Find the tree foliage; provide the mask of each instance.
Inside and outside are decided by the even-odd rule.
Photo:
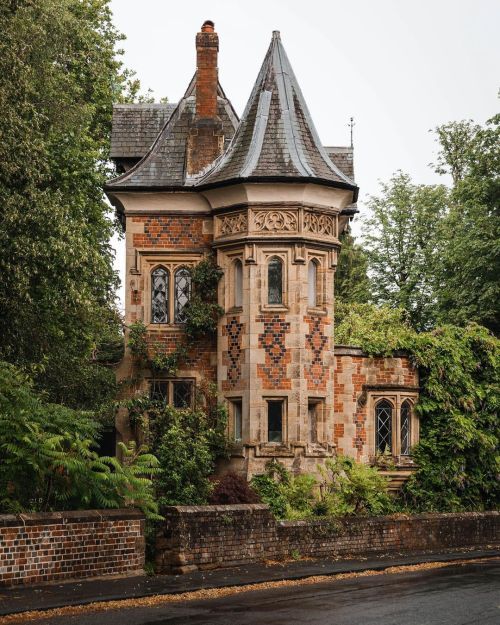
[[[434,294],[437,241],[440,223],[448,204],[448,189],[443,186],[415,185],[407,174],[398,171],[388,183],[381,183],[381,195],[369,197],[370,216],[364,220],[363,240],[369,263],[369,274],[373,298],[376,303],[405,309],[413,326],[418,329],[424,329],[432,325],[435,314],[435,299]]]
[[[31,381],[13,366],[0,360],[0,512],[24,512],[71,509],[133,506],[141,508],[149,518],[157,518],[157,507],[153,497],[151,477],[157,469],[158,462],[154,457],[131,445],[127,447],[122,444],[123,464],[113,457],[100,457],[95,449],[99,436],[99,427],[94,419],[87,413],[44,402],[34,391]]]
[[[500,114],[487,122],[484,127],[468,122],[455,122],[438,127],[436,131],[440,147],[436,168],[439,173],[451,173],[454,182],[451,197],[450,209],[441,226],[438,249],[440,262],[437,267],[437,285],[436,294],[439,319],[443,322],[450,322],[463,325],[469,321],[475,321],[489,328],[498,335],[500,330]]]
[[[500,503],[500,457],[498,452],[500,441],[500,422],[498,418],[500,392],[500,341],[489,333],[487,329],[474,323],[461,327],[446,325],[427,332],[418,333],[409,328],[402,312],[386,308],[378,309],[353,305],[351,311],[341,310],[336,329],[338,342],[362,346],[370,355],[387,355],[396,349],[405,350],[419,371],[421,390],[416,410],[421,422],[420,442],[412,452],[418,466],[417,471],[406,486],[406,502],[412,509],[441,511],[495,509]]]
[[[122,68],[115,48],[121,37],[112,24],[108,0],[18,0],[1,3],[0,73],[2,77],[0,96],[0,266],[2,277],[0,284],[0,357],[30,370],[34,375],[37,387],[45,391],[50,400],[74,407],[96,407],[115,392],[114,375],[105,364],[113,364],[122,339],[120,321],[114,306],[117,277],[112,267],[113,255],[110,240],[115,228],[102,193],[103,183],[110,175],[108,155],[113,101],[119,100],[127,87],[128,75]]]
[[[363,248],[355,239],[349,228],[346,228],[339,238],[342,246],[335,275],[335,292],[336,300],[346,303],[365,303],[369,301],[371,296],[370,285],[367,272],[368,266],[368,258]]]

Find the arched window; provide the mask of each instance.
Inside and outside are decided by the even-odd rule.
[[[191,291],[191,276],[189,270],[185,268],[180,268],[175,271],[174,290],[174,317],[176,323],[184,323],[186,319],[185,314],[185,305],[189,302]]]
[[[387,449],[391,454],[392,450],[392,424],[393,408],[391,403],[386,400],[381,400],[376,404],[375,409],[376,433],[376,452],[384,453]]]
[[[318,265],[316,260],[310,260],[308,266],[308,303],[310,307],[314,307],[318,306]]]
[[[400,431],[401,439],[401,455],[410,455],[411,415],[411,403],[409,400],[405,400],[401,406],[401,420],[400,424],[401,432]]]
[[[234,307],[242,307],[243,303],[243,268],[241,260],[237,259],[234,262],[234,282],[233,286],[234,290]]]
[[[169,323],[169,303],[168,299],[169,295],[169,273],[164,267],[159,267],[154,269],[151,275],[151,323]]]
[[[281,259],[277,257],[273,257],[269,260],[268,267],[268,304],[283,304],[283,264]]]

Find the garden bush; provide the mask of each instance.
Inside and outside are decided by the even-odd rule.
[[[228,472],[219,479],[214,481],[214,487],[212,492],[209,497],[209,503],[213,505],[248,504],[260,503],[261,499],[252,487],[248,483],[246,479],[234,472]]]

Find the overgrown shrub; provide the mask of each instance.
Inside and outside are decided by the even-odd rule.
[[[248,483],[246,479],[234,472],[228,472],[219,479],[214,481],[214,488],[208,499],[209,503],[215,505],[242,504],[246,504],[261,503],[260,498],[253,488]]]
[[[374,307],[352,305],[340,309],[337,316],[336,339],[339,343],[358,345],[372,355],[387,355],[398,349],[405,350],[419,370],[421,390],[416,410],[420,418],[420,443],[411,451],[418,467],[403,489],[404,504],[414,511],[450,511],[496,509],[500,504],[500,420],[498,416],[500,404],[500,341],[485,328],[473,323],[463,327],[447,325],[429,332],[415,333],[404,323],[403,312]]]
[[[45,403],[34,391],[31,381],[13,366],[0,361],[0,512],[23,512],[108,507],[138,506],[150,517],[157,517],[157,507],[153,497],[151,477],[157,469],[158,462],[154,456],[143,453],[142,449],[136,450],[134,444],[127,447],[121,443],[124,463],[113,457],[100,457],[95,449],[99,434],[99,426],[88,413],[72,410],[60,405]]]
[[[378,515],[387,514],[394,511],[394,503],[388,492],[388,480],[374,468],[358,462],[351,458],[339,455],[334,458],[326,460],[324,466],[319,467],[323,478],[322,489],[322,505],[328,515],[338,516],[349,515]],[[320,506],[316,506],[316,512],[320,511]]]

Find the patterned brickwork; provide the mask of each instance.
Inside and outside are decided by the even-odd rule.
[[[216,358],[216,342],[215,338],[207,337],[197,341],[195,346],[189,351],[186,358],[184,358],[180,364],[180,369],[193,369],[200,373],[201,376],[209,381],[216,382],[217,374],[215,362]],[[177,331],[150,331],[147,336],[147,340],[150,347],[150,356],[155,351],[159,353],[168,354],[174,352],[177,347],[184,341],[184,332],[180,329]]]
[[[161,215],[156,217],[146,216],[132,217],[132,222],[144,224],[144,233],[133,233],[133,246],[139,248],[154,248],[160,250],[174,247],[179,250],[190,248],[208,247],[212,241],[212,235],[203,232],[203,226],[204,218],[196,216],[175,216]]]
[[[222,390],[231,390],[240,388],[241,384],[242,346],[242,337],[245,332],[245,324],[240,323],[240,316],[229,316],[226,323],[222,327],[222,335],[227,336],[228,350],[223,352],[223,365],[227,367],[227,379],[222,381]]]
[[[286,336],[290,331],[290,323],[285,321],[285,316],[275,313],[265,313],[256,317],[256,321],[264,324],[264,332],[258,335],[259,347],[265,350],[265,364],[257,364],[257,374],[262,382],[262,388],[266,390],[276,389],[291,390],[291,379],[287,377],[287,366],[291,361],[291,357],[290,350],[287,349],[285,340]]]
[[[306,335],[306,348],[310,351],[311,357],[311,363],[305,366],[304,371],[307,382],[308,390],[317,390],[326,391],[329,372],[324,360],[324,353],[325,349],[328,345],[329,339],[325,330],[325,325],[329,326],[330,322],[329,318],[318,316],[305,316],[304,321],[309,325],[309,331]]]
[[[84,578],[98,576],[124,574],[140,570],[144,565],[144,521],[142,515],[133,511],[121,510],[101,510],[39,514],[25,514],[22,518],[11,515],[0,515],[0,585],[31,584],[62,580],[66,578]]]

